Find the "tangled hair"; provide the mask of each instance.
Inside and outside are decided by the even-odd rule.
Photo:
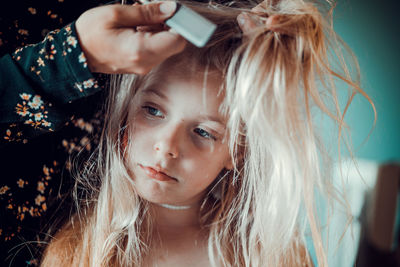
[[[227,138],[235,167],[231,172],[226,172],[210,186],[210,190],[217,188],[220,195],[206,194],[198,219],[208,231],[208,253],[213,266],[311,266],[311,259],[304,248],[306,232],[310,230],[319,266],[328,266],[322,242],[320,225],[314,204],[315,200],[314,191],[317,189],[329,198],[329,174],[324,166],[324,149],[320,144],[314,124],[314,115],[321,112],[331,117],[338,125],[338,141],[345,125],[343,119],[348,106],[355,94],[360,93],[372,103],[353,78],[339,49],[339,40],[333,31],[331,18],[333,6],[327,2],[320,6],[301,0],[266,0],[258,11],[250,11],[257,3],[246,1],[230,1],[224,4],[182,1],[216,23],[219,28],[206,47],[201,49],[188,46],[183,53],[169,59],[163,64],[193,66],[191,76],[199,69],[204,73],[215,72],[222,76],[224,83],[222,87],[225,97],[220,110],[229,118]],[[44,255],[43,266],[58,264],[72,266],[140,266],[152,242],[152,222],[147,213],[150,204],[138,196],[131,176],[124,161],[125,147],[123,137],[124,132],[129,130],[129,113],[132,108],[132,99],[139,87],[156,72],[157,68],[145,76],[131,75],[115,76],[112,81],[104,131],[99,149],[86,169],[77,179],[77,187],[85,190],[75,190],[79,208],[77,213],[56,236]],[[250,32],[243,35],[236,21],[237,15],[245,11],[259,21],[266,21],[269,15],[279,15],[273,31],[261,22]],[[338,79],[349,85],[350,97],[342,113],[336,94],[335,83]]]

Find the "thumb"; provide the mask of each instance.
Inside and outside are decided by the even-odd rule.
[[[118,16],[116,16],[114,23],[120,26],[130,27],[135,26],[149,25],[162,23],[168,18],[173,15],[177,7],[176,1],[163,1],[161,2],[151,3],[143,5],[119,5],[116,7]]]
[[[145,45],[148,52],[152,55],[156,55],[159,57],[164,59],[169,57],[182,51],[185,47],[187,42],[179,35],[173,32],[169,31],[163,31],[147,37],[145,40]]]

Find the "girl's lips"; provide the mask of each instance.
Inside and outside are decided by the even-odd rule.
[[[143,169],[147,176],[148,176],[153,179],[160,181],[177,181],[177,179],[167,175],[167,174],[158,171],[151,167],[146,167],[140,164],[138,165]]]

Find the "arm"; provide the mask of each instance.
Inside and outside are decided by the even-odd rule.
[[[13,141],[23,141],[28,137],[34,136],[42,132],[53,131],[65,123],[69,116],[68,103],[80,98],[90,95],[100,90],[96,81],[87,67],[87,63],[76,36],[75,24],[73,23],[58,31],[49,33],[43,41],[37,44],[18,49],[12,55],[6,55],[0,59],[0,123],[1,143]]]
[[[149,26],[158,29],[161,22],[172,15],[176,7],[175,2],[168,2],[167,6],[162,2],[152,4],[140,6],[116,5],[103,6],[91,9],[82,14],[77,21],[57,32],[50,33],[43,42],[19,49],[11,55],[7,55],[0,59],[0,145],[12,141],[26,141],[26,139],[44,132],[53,131],[62,126],[68,119],[72,111],[68,109],[68,105],[75,100],[92,94],[101,90],[90,72],[113,73],[134,73],[141,74],[145,73],[168,57],[183,50],[186,42],[176,34],[165,30],[137,31],[136,26]]]

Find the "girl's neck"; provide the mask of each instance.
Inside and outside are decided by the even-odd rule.
[[[150,209],[151,215],[154,218],[155,226],[160,232],[166,231],[170,232],[181,231],[192,229],[200,229],[199,216],[200,204],[195,204],[188,206],[174,206],[174,207],[156,204],[152,204]]]

